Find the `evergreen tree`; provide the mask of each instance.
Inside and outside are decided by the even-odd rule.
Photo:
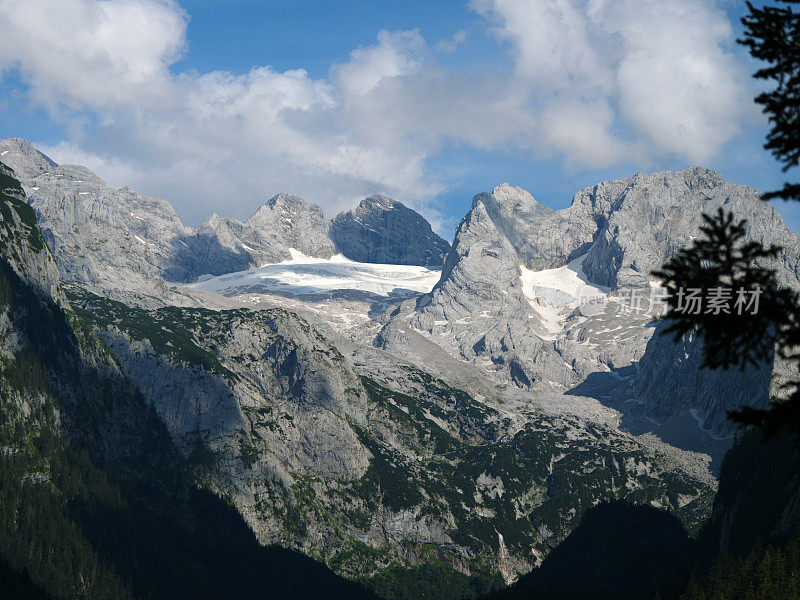
[[[748,47],[754,58],[766,62],[767,66],[757,71],[753,76],[758,79],[774,82],[776,87],[757,96],[755,101],[762,106],[772,126],[765,147],[783,164],[784,172],[800,164],[800,13],[793,10],[792,4],[800,4],[800,0],[777,0],[782,4],[757,8],[747,1],[749,13],[742,21],[745,27],[745,37],[739,42]],[[781,198],[787,200],[800,200],[800,183],[786,183],[783,189],[765,194],[764,199]]]

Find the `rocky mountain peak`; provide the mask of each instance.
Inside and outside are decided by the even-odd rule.
[[[46,243],[58,265],[62,280],[71,283],[78,283],[98,292],[129,290],[139,298],[166,293],[164,281],[185,278],[185,269],[178,256],[185,247],[186,230],[170,204],[163,200],[139,195],[129,188],[114,189],[85,167],[70,165],[59,166],[23,139],[0,139],[0,154],[14,164],[19,179],[42,230]]]
[[[210,231],[215,229],[219,224],[222,219],[215,211],[209,215],[200,225],[198,228],[198,231]]]
[[[701,166],[673,172],[640,173],[630,178],[606,182],[578,192],[570,208],[559,212],[570,220],[583,222],[590,230],[594,221],[590,250],[584,265],[585,272],[593,282],[612,287],[649,286],[649,272],[658,267],[679,248],[687,245],[698,232],[704,213],[712,213],[722,206],[749,220],[753,228],[754,238],[763,241],[783,240],[788,248],[797,244],[796,237],[772,208],[761,201],[758,191],[753,188],[727,182],[717,173]],[[757,235],[755,229],[762,229]]]
[[[700,188],[709,188],[726,183],[722,175],[714,170],[700,166],[693,166],[673,173],[678,177],[686,180],[688,184]],[[671,172],[663,172],[666,177]]]
[[[433,232],[428,222],[418,213],[387,197],[378,195],[366,198],[351,216],[343,219],[367,224],[356,237],[362,250],[354,250],[350,235],[339,235],[340,249],[333,240],[331,222],[325,219],[321,207],[294,195],[282,193],[270,198],[246,222],[211,214],[196,230],[184,227],[170,204],[165,200],[140,195],[128,187],[114,189],[85,167],[69,165],[60,166],[24,140],[12,138],[0,140],[0,156],[17,174],[39,219],[48,244],[66,281],[84,284],[96,291],[126,287],[138,295],[144,288],[153,293],[161,293],[153,288],[153,281],[191,281],[203,274],[220,275],[291,258],[290,248],[317,258],[328,258],[339,252],[353,259],[367,262],[440,266],[450,245]]]
[[[531,243],[529,237],[530,233],[529,229],[531,223],[556,212],[555,210],[535,200],[531,194],[521,188],[504,183],[497,187],[490,193],[479,194],[473,198],[472,211],[477,210],[479,206],[486,212],[487,216],[502,235],[507,238],[523,262],[529,263]]]
[[[378,194],[376,195],[372,195],[362,200],[356,210],[364,212],[368,212],[376,210],[392,210],[401,207],[406,208],[403,204],[388,197]]]
[[[301,197],[289,194],[281,193],[271,198],[258,209],[247,221],[257,221],[259,216],[275,210],[284,211],[292,213],[308,213],[318,215],[322,219],[323,213],[319,205],[308,202]]]
[[[20,180],[33,177],[53,171],[58,165],[51,159],[39,151],[28,141],[20,138],[8,138],[0,140],[0,160],[13,170]]]
[[[275,196],[265,203],[243,224],[263,236],[275,238],[276,242],[282,245],[287,256],[290,247],[310,256],[328,258],[336,254],[336,249],[329,235],[329,224],[325,219],[321,208],[297,196],[282,193]]]
[[[304,320],[282,308],[254,310],[139,309],[70,289],[77,316],[93,326],[121,369],[163,421],[178,448],[189,450],[199,440],[215,457],[212,483],[240,511],[262,543],[287,544],[336,564],[343,548],[368,547],[349,575],[364,578],[394,561],[420,562],[437,548],[468,571],[489,564],[510,580],[559,541],[590,502],[619,497],[664,504],[694,523],[706,504],[711,483],[696,461],[658,453],[620,427],[617,415],[583,395],[611,399],[645,366],[669,361],[639,361],[651,328],[619,317],[575,314],[568,286],[584,283],[584,264],[599,278],[616,268],[643,269],[641,249],[660,240],[662,226],[690,227],[678,214],[733,200],[742,190],[692,181],[684,191],[679,177],[665,186],[658,177],[643,175],[587,189],[585,200],[562,212],[547,208],[524,190],[505,184],[475,198],[450,248],[418,213],[387,197],[372,196],[328,225],[318,208],[295,196],[276,195],[244,223],[214,214],[196,231],[186,232],[158,209],[160,201],[92,182],[80,169],[27,179],[60,266],[80,283],[101,281],[115,300],[133,287],[178,271],[194,275],[210,268],[221,274],[287,258],[289,248],[312,254],[339,249],[360,261],[420,264],[449,252],[439,284],[423,297],[374,301],[330,295],[325,302],[282,296],[275,303],[310,315]],[[31,207],[19,198],[9,219],[0,214],[22,249],[47,248],[25,223],[35,221]],[[771,235],[770,214],[761,206],[753,231]],[[656,405],[659,390],[642,390],[645,402]],[[623,260],[609,265],[603,252],[618,252]],[[444,372],[464,390],[438,379]],[[503,516],[517,512],[524,517],[511,523]],[[416,271],[406,266],[383,272]]]
[[[502,206],[507,206],[516,210],[524,210],[523,215],[527,215],[533,213],[540,213],[553,212],[553,209],[536,201],[532,195],[527,191],[519,187],[510,185],[509,183],[503,183],[493,189],[492,193],[478,196],[482,201],[491,198],[495,204]]]
[[[364,199],[356,209],[341,213],[331,222],[331,235],[337,247],[346,257],[359,262],[402,264],[438,267],[442,265],[450,245],[435,233],[422,215],[393,199],[380,195],[373,195]]]
[[[61,165],[51,171],[58,177],[77,183],[82,183],[98,185],[104,185],[103,180],[89,169],[83,166],[75,165]],[[128,188],[123,188],[123,190],[127,189],[128,193],[132,191]]]
[[[790,231],[773,207],[761,201],[756,189],[728,183],[715,171],[697,167],[675,172],[640,173],[628,179],[608,181],[579,191],[568,209],[554,210],[537,202],[527,191],[504,184],[474,197],[471,210],[460,223],[438,285],[419,301],[411,325],[431,336],[456,355],[477,363],[487,357],[499,372],[516,383],[548,379],[558,384],[568,381],[551,351],[552,347],[540,343],[551,335],[543,329],[549,308],[542,312],[531,306],[531,301],[546,307],[555,298],[547,283],[535,284],[529,289],[520,284],[524,277],[556,281],[562,268],[587,285],[613,290],[650,287],[650,273],[698,234],[703,214],[725,207],[748,219],[750,238],[765,243],[778,243],[785,251],[775,265],[782,280],[798,286],[800,236]]]
[[[633,202],[649,205],[653,203],[673,204],[673,192],[697,194],[707,193],[717,187],[726,185],[726,181],[718,172],[702,167],[692,167],[677,171],[667,171],[650,173],[640,172],[629,178],[606,181],[579,191],[575,194],[570,209],[579,208],[608,217],[611,211],[620,211],[625,204]],[[665,195],[658,190],[669,188],[672,193]],[[636,208],[627,205],[625,209]]]
[[[471,362],[492,364],[499,377],[507,378],[521,387],[529,387],[540,372],[547,372],[551,378],[569,377],[562,360],[543,343],[544,323],[539,315],[532,307],[524,292],[520,268],[521,263],[520,252],[526,248],[524,227],[529,226],[531,221],[513,218],[513,207],[517,199],[536,212],[532,196],[510,186],[498,188],[500,199],[494,197],[494,192],[475,195],[470,210],[458,226],[439,281],[430,294],[421,299],[411,320],[411,326],[434,339],[454,355]],[[535,356],[537,365],[531,364]]]

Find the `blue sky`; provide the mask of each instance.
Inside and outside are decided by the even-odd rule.
[[[755,65],[735,43],[744,3],[677,0],[670,16],[653,0],[580,0],[371,1],[235,1],[71,0],[25,0],[12,17],[0,13],[12,33],[0,45],[0,136],[30,138],[60,162],[83,162],[112,183],[169,199],[187,224],[196,225],[210,212],[243,218],[274,193],[289,191],[321,204],[329,216],[373,192],[387,193],[423,212],[447,238],[475,195],[505,181],[527,189],[539,200],[557,208],[566,207],[577,188],[644,170],[678,169],[698,163],[720,171],[728,180],[769,190],[785,180],[778,166],[762,148],[766,125],[751,103],[756,88],[749,76]],[[800,228],[800,210],[778,204],[793,229]],[[647,82],[654,69],[664,76]]]

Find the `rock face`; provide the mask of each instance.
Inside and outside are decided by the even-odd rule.
[[[76,303],[77,309],[95,322],[108,323],[103,336],[124,369],[156,409],[181,447],[187,448],[195,435],[202,433],[212,439],[229,438],[238,450],[242,435],[268,457],[263,468],[289,489],[297,477],[327,476],[343,480],[357,479],[364,474],[371,457],[346,419],[363,424],[366,412],[366,395],[356,374],[334,347],[295,315],[281,310],[251,312],[246,310],[215,313],[202,310],[127,311],[118,305],[90,296]],[[182,337],[190,330],[204,331],[203,343],[192,343]],[[139,333],[143,324],[151,324],[156,333],[145,337]],[[122,316],[122,328],[112,325],[115,316]]]
[[[25,140],[18,138],[0,139],[0,160],[8,166],[13,169],[18,180],[32,179],[40,175],[52,172],[58,165],[51,159],[34,148],[34,146]]]
[[[184,455],[174,445],[163,419],[122,372],[120,361],[70,306],[61,291],[58,269],[36,223],[36,218],[11,170],[0,162],[0,472],[3,512],[21,517],[3,521],[2,556],[3,589],[15,597],[53,598],[57,597],[252,598],[254,589],[263,590],[267,597],[307,599],[325,597],[375,599],[360,586],[334,576],[326,567],[293,552],[259,546],[249,528],[224,499],[197,488],[203,479],[192,474],[208,466],[202,433],[233,420],[221,392],[207,406],[176,393],[176,399],[197,410],[176,415],[169,426],[182,422],[199,434]],[[276,376],[281,393],[307,405],[309,412],[340,408],[335,401],[324,407],[315,407],[312,400],[326,398],[326,392],[343,399],[341,382],[326,377],[325,364],[317,359],[304,369],[305,356],[289,345],[274,350],[282,371]],[[16,572],[29,573],[39,588],[30,596],[16,587],[16,594],[5,585],[10,565]],[[280,326],[278,315],[272,330],[270,320],[254,334],[259,342]],[[201,372],[191,391],[212,389]],[[325,420],[301,421],[302,430],[310,433]],[[303,336],[304,331],[289,331],[300,343],[321,344]],[[123,556],[148,557],[134,565],[116,558]],[[161,375],[156,361],[136,363]],[[329,440],[345,428],[329,427]],[[206,356],[191,355],[186,359],[201,362]],[[325,448],[309,447],[322,456]],[[301,442],[294,447],[303,458]],[[316,465],[317,454],[307,460]]]
[[[346,257],[358,262],[415,265],[431,267],[440,267],[449,248],[449,244],[433,232],[429,223],[418,213],[406,207],[401,203],[383,196],[377,195],[364,199],[356,209],[338,215],[331,223],[331,235],[339,251]]]
[[[134,457],[154,427],[162,427],[121,373],[117,364],[105,348],[84,324],[70,319],[75,316],[65,296],[56,263],[45,243],[32,209],[25,201],[25,196],[11,169],[0,162],[0,286],[3,290],[0,306],[0,385],[3,390],[0,400],[0,413],[3,417],[2,435],[22,433],[28,441],[34,433],[16,423],[9,428],[6,419],[43,419],[35,427],[44,426],[44,419],[58,429],[57,434],[79,442],[104,457],[111,464],[123,456]],[[109,395],[115,399],[113,403],[106,402]]]
[[[495,365],[506,377],[522,387],[529,387],[540,372],[545,371],[565,384],[574,375],[555,352],[551,343],[541,337],[546,331],[542,318],[533,308],[523,292],[523,285],[520,275],[520,259],[510,237],[521,245],[525,236],[513,222],[514,209],[522,204],[524,213],[531,215],[548,214],[550,210],[539,205],[523,190],[501,186],[492,193],[475,196],[470,211],[458,226],[452,247],[445,262],[440,281],[429,294],[418,301],[416,314],[411,319],[412,328],[426,332],[449,351],[462,358]],[[538,366],[528,362],[537,359]]]
[[[659,267],[678,249],[686,246],[697,232],[704,213],[713,213],[721,206],[749,220],[751,238],[761,242],[777,243],[787,249],[781,262],[794,279],[798,279],[798,236],[790,231],[774,208],[760,201],[758,191],[749,187],[727,183],[718,173],[699,167],[674,172],[640,173],[631,178],[606,182],[581,190],[575,195],[569,208],[557,211],[539,204],[525,191],[505,184],[476,198],[515,251],[517,257],[528,269],[539,270],[559,267],[584,254],[583,270],[591,283],[610,287],[648,286],[651,271]]]
[[[798,236],[790,231],[774,208],[760,201],[760,194],[753,188],[728,183],[717,173],[699,167],[676,172],[640,174],[630,179],[598,186],[578,193],[572,207],[591,213],[598,225],[594,243],[583,267],[592,281],[612,287],[647,284],[650,271],[657,268],[678,249],[687,245],[699,229],[702,213],[712,213],[721,207],[747,219],[750,224],[749,237],[759,242],[778,243],[788,250],[783,262],[796,283],[798,274]]]
[[[28,192],[29,200],[41,222],[48,245],[56,258],[65,281],[83,285],[102,293],[126,290],[161,296],[166,294],[165,281],[190,281],[204,274],[218,275],[269,262],[279,262],[290,258],[289,247],[315,256],[330,257],[335,251],[320,209],[295,197],[279,195],[269,201],[245,223],[212,215],[195,231],[185,228],[169,203],[160,199],[142,196],[125,187],[116,191],[84,167],[58,166],[22,139],[0,140],[0,149],[20,173],[23,186]]]
[[[25,195],[12,169],[0,162],[0,196],[2,200],[0,207],[0,256],[18,276],[34,288],[44,298],[52,299],[63,307],[66,303],[61,288],[57,265],[45,246],[44,239],[37,225],[35,215],[26,201]]]
[[[191,280],[201,275],[218,275],[245,270],[251,267],[281,262],[292,258],[290,250],[295,250],[312,257],[329,258],[337,252],[328,232],[329,224],[325,221],[320,207],[309,203],[298,197],[284,194],[279,194],[260,207],[254,214],[243,223],[236,220],[212,215],[201,224],[185,250],[183,259],[189,273],[187,280]]]
[[[322,210],[318,205],[309,203],[299,197],[285,194],[278,194],[263,205],[244,223],[257,231],[268,233],[275,236],[283,247],[297,250],[308,256],[323,258],[329,258],[338,252],[329,235],[329,224],[324,218]]]
[[[28,195],[28,201],[39,219],[47,244],[58,264],[62,279],[66,282],[85,285],[99,291],[128,290],[149,294],[163,293],[166,288],[164,281],[185,279],[186,271],[177,260],[189,237],[189,233],[183,226],[169,203],[160,199],[141,196],[128,188],[113,190],[86,168],[73,166],[57,166],[22,139],[0,140],[0,152],[21,175],[21,182]]]
[[[688,333],[680,343],[674,343],[671,336],[654,335],[648,343],[647,349],[638,364],[638,375],[635,380],[634,391],[636,398],[640,400],[660,422],[666,422],[688,411],[703,430],[716,437],[727,438],[734,434],[736,427],[728,418],[727,413],[746,405],[766,409],[770,403],[771,380],[773,373],[782,371],[785,367],[783,363],[763,365],[759,368],[748,366],[744,369],[714,370],[702,369],[702,341]]]
[[[191,281],[202,275],[220,275],[232,272],[245,270],[254,264],[277,262],[286,258],[283,248],[273,248],[267,239],[248,229],[240,222],[234,219],[223,218],[213,213],[199,226],[194,235],[183,250],[183,261],[187,266],[186,281]],[[244,244],[243,239],[248,239],[253,245]]]
[[[540,217],[524,221],[523,230],[527,248],[518,253],[527,268],[540,269],[560,266],[579,255],[588,253],[583,264],[584,271],[591,282],[613,288],[633,286],[646,287],[649,283],[650,272],[659,267],[678,249],[686,246],[697,232],[704,213],[712,213],[722,206],[749,220],[751,239],[783,245],[790,254],[783,256],[783,264],[796,281],[799,273],[797,256],[798,236],[791,232],[771,205],[759,201],[759,191],[749,187],[727,183],[718,173],[699,167],[674,172],[642,173],[627,179],[606,182],[578,191],[568,209],[546,213]]]
[[[758,192],[751,188],[726,183],[717,173],[701,168],[693,168],[682,171],[637,175],[629,179],[607,182],[577,192],[569,209],[555,211],[539,204],[526,191],[503,184],[491,193],[476,196],[470,211],[459,226],[440,281],[430,295],[420,300],[414,325],[431,332],[432,322],[473,318],[482,311],[488,317],[505,324],[508,331],[529,331],[533,334],[544,332],[537,324],[538,311],[531,311],[529,299],[522,292],[522,268],[537,271],[560,268],[580,257],[580,276],[589,284],[614,289],[631,287],[650,288],[650,271],[659,267],[678,249],[688,244],[702,223],[702,215],[723,206],[748,219],[750,238],[760,242],[780,244],[785,249],[777,264],[780,280],[789,285],[797,285],[800,261],[800,236],[791,232],[773,207],[760,201]],[[461,342],[460,347],[467,356],[472,344]],[[518,339],[512,347],[523,348],[526,344]],[[539,289],[536,295],[545,296],[545,290]]]

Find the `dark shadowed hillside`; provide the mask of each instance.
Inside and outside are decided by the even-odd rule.
[[[202,448],[186,457],[176,451],[161,421],[119,369],[105,347],[71,309],[61,293],[56,268],[43,242],[32,212],[10,171],[0,164],[0,316],[0,534],[0,593],[13,598],[96,599],[159,598],[167,599],[298,598],[371,598],[371,594],[356,584],[341,579],[324,566],[296,552],[261,546],[238,513],[224,499],[194,487],[194,475],[204,467]]]
[[[545,560],[541,566],[519,580],[515,585],[492,596],[493,600],[519,600],[531,598],[554,600],[589,600],[631,598],[650,598],[661,583],[674,578],[678,574],[683,559],[690,547],[690,540],[680,521],[670,514],[648,506],[637,506],[619,502],[599,505],[587,511],[578,527]]]

